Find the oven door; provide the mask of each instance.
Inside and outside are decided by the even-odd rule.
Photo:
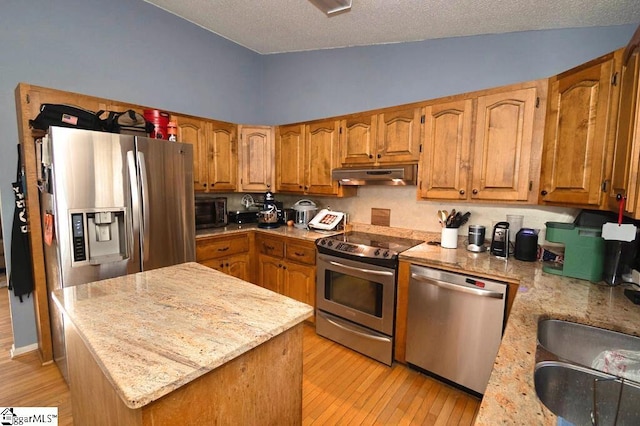
[[[317,258],[317,309],[334,315],[389,336],[393,336],[396,284],[396,275],[394,269],[377,266],[329,255],[318,253]]]

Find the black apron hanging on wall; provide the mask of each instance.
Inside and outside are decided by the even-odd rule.
[[[21,158],[20,145],[18,145],[18,165],[16,181],[12,183],[15,200],[15,206],[13,222],[11,245],[11,266],[9,280],[9,289],[14,291],[15,296],[19,297],[21,303],[23,300],[23,296],[28,295],[34,290],[30,248],[26,212],[26,201],[23,186],[21,166]]]

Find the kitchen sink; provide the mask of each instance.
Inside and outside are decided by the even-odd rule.
[[[560,359],[591,368],[595,358],[605,350],[625,350],[640,351],[640,337],[633,336],[613,331],[567,321],[552,319],[548,319],[539,321],[538,328],[538,344],[543,348]]]
[[[539,399],[556,415],[576,425],[640,425],[640,384],[615,377],[611,375],[577,365],[555,361],[544,361],[536,364],[534,375],[536,393]]]

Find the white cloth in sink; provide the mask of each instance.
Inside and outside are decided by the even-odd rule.
[[[619,349],[615,350],[606,350],[600,353],[593,361],[591,367],[597,370],[638,382],[640,382],[640,351],[635,351]]]

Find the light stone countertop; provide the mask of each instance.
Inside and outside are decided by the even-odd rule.
[[[432,267],[496,278],[519,283],[518,292],[515,299],[489,383],[476,419],[476,425],[514,424],[519,425],[556,425],[557,417],[546,408],[536,396],[533,378],[537,337],[537,325],[540,318],[558,318],[640,336],[640,306],[635,305],[623,295],[623,286],[610,287],[602,283],[596,284],[582,280],[545,273],[540,262],[525,262],[514,259],[503,260],[486,253],[471,253],[460,245],[455,249],[444,249],[424,243],[402,253],[400,260]]]
[[[313,307],[195,263],[178,265],[72,287],[54,292],[54,299],[75,327],[88,348],[126,405],[133,409],[140,408],[222,365],[293,327],[312,315]]]
[[[275,235],[294,238],[311,241],[314,241],[319,238],[341,233],[343,231],[321,231],[300,229],[293,226],[289,226],[283,225],[277,228],[260,228],[255,224],[229,224],[228,226],[219,228],[214,228],[199,230],[196,231],[196,240],[207,237],[227,235],[240,232],[255,231]]]

